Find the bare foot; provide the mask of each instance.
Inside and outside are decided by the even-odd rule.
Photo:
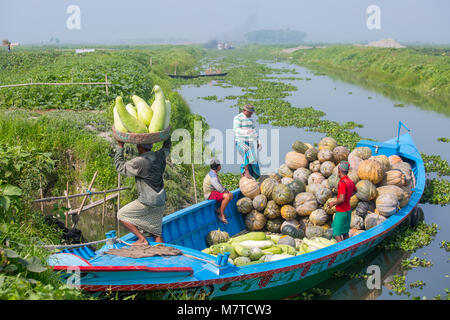
[[[135,242],[130,245],[134,246],[137,246],[148,245],[148,243],[146,239],[140,239]]]
[[[220,213],[219,209],[215,209],[215,212],[218,216],[219,220],[225,224],[228,224],[228,222],[226,218],[226,215]]]

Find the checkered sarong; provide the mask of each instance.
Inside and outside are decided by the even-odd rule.
[[[139,229],[141,229],[156,236],[162,236],[162,222],[165,206],[155,207],[151,207],[146,205],[142,203],[137,199],[121,208],[118,212],[118,219],[135,225]]]

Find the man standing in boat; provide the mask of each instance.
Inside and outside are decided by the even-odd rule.
[[[350,199],[352,195],[356,193],[356,188],[354,182],[347,176],[350,166],[347,161],[341,161],[338,167],[338,175],[340,179],[338,186],[338,195],[337,200],[328,202],[329,209],[336,205],[336,212],[332,223],[333,233],[333,237],[339,242],[349,238],[349,232],[351,221],[351,214],[352,212],[350,204]]]
[[[218,176],[218,173],[221,169],[221,163],[217,160],[213,159],[210,164],[211,169],[205,177],[203,181],[203,189],[205,200],[215,200],[220,203],[220,210],[216,209],[216,212],[218,215],[219,220],[225,224],[229,223],[228,222],[224,213],[225,210],[228,204],[233,198],[233,194],[226,189],[222,184]]]
[[[261,150],[261,144],[259,140],[259,135],[256,129],[255,122],[251,115],[254,113],[254,106],[250,104],[246,104],[243,108],[243,111],[233,118],[233,127],[237,150],[243,158],[244,162],[241,166],[241,176],[257,179],[260,177],[260,171],[257,159],[257,150],[255,149]]]
[[[162,231],[162,221],[165,207],[166,195],[164,188],[163,174],[166,166],[166,160],[170,152],[171,140],[170,136],[165,140],[161,149],[157,151],[152,151],[152,144],[145,144],[137,145],[139,155],[128,161],[124,160],[123,150],[124,142],[118,142],[118,146],[114,160],[116,169],[118,173],[126,176],[135,177],[137,191],[139,195],[137,199],[121,208],[118,212],[118,218],[124,226],[139,239],[132,245],[148,245],[147,239],[143,234],[144,231],[154,236],[156,242],[163,242]]]

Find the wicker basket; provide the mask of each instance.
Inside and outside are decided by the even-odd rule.
[[[114,126],[112,126],[112,130],[114,138],[118,141],[126,143],[139,144],[151,144],[162,141],[169,139],[170,127],[169,125],[165,130],[159,132],[151,133],[124,133],[116,130]]]

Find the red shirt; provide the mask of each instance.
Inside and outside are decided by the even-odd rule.
[[[341,212],[346,212],[350,210],[351,210],[350,201],[351,196],[352,197],[353,193],[356,189],[354,182],[346,176],[345,176],[340,179],[338,186],[338,199],[341,194],[344,194],[344,202],[338,205],[336,205],[336,211]]]

